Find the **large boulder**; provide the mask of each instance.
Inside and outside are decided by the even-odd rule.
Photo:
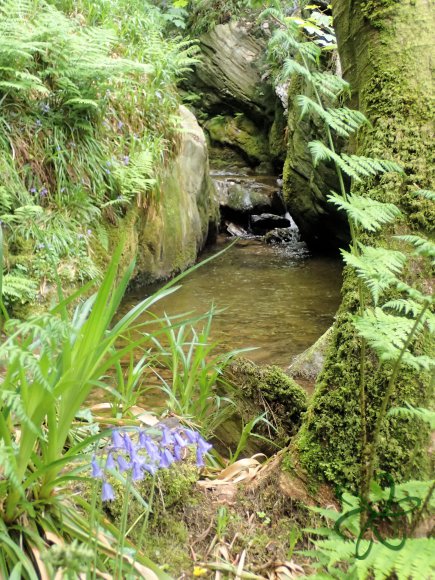
[[[182,106],[179,112],[181,120],[180,143],[178,153],[170,162],[151,203],[146,207],[132,207],[122,222],[112,230],[112,237],[119,237],[121,230],[126,238],[124,254],[126,262],[136,256],[136,266],[135,275],[137,282],[146,283],[169,277],[193,264],[210,235],[216,232],[219,219],[219,213],[215,190],[209,172],[208,152],[205,136],[195,117],[189,110]]]
[[[274,112],[274,101],[270,99],[271,89],[264,83],[260,69],[261,58],[265,53],[266,39],[254,34],[246,25],[236,21],[232,21],[225,24],[219,24],[200,38],[200,46],[202,57],[196,68],[196,76],[195,83],[203,94],[203,107],[209,110],[215,109],[220,111],[222,103],[235,112],[244,111],[250,116],[261,120],[266,116],[273,118]]]

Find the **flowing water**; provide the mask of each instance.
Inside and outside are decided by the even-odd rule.
[[[161,316],[165,311],[169,316],[191,311],[198,315],[207,312],[212,304],[223,311],[215,315],[212,328],[212,338],[221,343],[223,349],[254,347],[258,349],[249,353],[249,358],[257,362],[279,365],[284,368],[289,365],[293,357],[309,347],[331,324],[340,301],[341,263],[337,258],[322,256],[311,256],[303,243],[299,242],[296,230],[295,240],[286,245],[268,245],[258,239],[240,240],[222,255],[191,273],[182,282],[182,286],[178,291],[159,303],[152,311]],[[124,308],[130,307],[146,295],[146,289],[128,296]],[[222,239],[215,247],[207,250],[206,257],[229,243],[227,239]],[[253,188],[258,187],[258,181],[253,180]]]

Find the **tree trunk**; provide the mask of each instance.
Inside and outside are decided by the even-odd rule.
[[[433,232],[435,221],[434,203],[412,195],[418,189],[435,189],[433,72],[431,68],[435,62],[435,10],[427,0],[389,0],[333,0],[333,13],[344,77],[351,83],[353,107],[360,109],[370,120],[372,127],[362,132],[351,147],[359,154],[395,160],[404,166],[405,175],[391,174],[366,182],[359,192],[382,201],[390,201],[399,205],[406,217],[399,225],[400,231]],[[360,477],[361,439],[359,395],[359,342],[352,327],[351,318],[357,303],[355,275],[347,270],[344,275],[343,299],[334,328],[332,344],[298,440],[301,462],[310,472],[337,483],[357,486]],[[427,468],[427,434],[418,420],[387,418],[378,449],[379,467],[390,472],[396,480],[423,476]],[[418,406],[426,405],[430,395],[429,377],[403,367],[392,404],[399,405],[405,402]],[[369,357],[367,364],[367,423],[371,432],[388,376],[388,369],[378,373],[375,357]],[[409,279],[428,290],[430,274],[412,265],[407,274]],[[369,243],[393,243],[383,234],[370,238]],[[418,348],[427,353],[431,346],[422,340]]]

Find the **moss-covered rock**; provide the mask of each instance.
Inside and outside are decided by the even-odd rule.
[[[301,120],[299,108],[293,104],[296,96],[300,94],[307,94],[308,90],[305,81],[300,77],[292,80],[289,86],[289,109],[287,131],[287,153],[284,166],[283,177],[283,193],[286,204],[299,229],[304,240],[311,246],[322,250],[333,249],[347,245],[349,238],[348,226],[344,212],[340,212],[326,200],[331,191],[338,191],[339,187],[335,167],[332,163],[322,163],[315,166],[308,148],[308,142],[318,139],[325,140],[324,128],[321,121],[317,122],[311,118],[306,117]]]
[[[232,387],[231,395],[236,404],[238,420],[237,425],[244,424],[263,413],[267,412],[267,418],[277,430],[271,433],[269,427],[261,422],[257,424],[254,432],[270,437],[276,444],[283,445],[288,441],[289,437],[295,434],[302,420],[302,415],[307,407],[307,394],[299,385],[277,366],[270,365],[260,366],[245,358],[238,358],[225,369],[222,380]],[[232,432],[225,424],[223,431]],[[225,434],[220,432],[219,437],[225,438]],[[227,442],[234,444],[234,440]]]
[[[127,213],[123,220],[110,228],[111,245],[116,245],[120,239],[124,239],[124,265],[136,258],[135,278],[138,282],[147,283],[166,278],[186,268],[194,263],[198,254],[205,244],[210,233],[216,229],[219,219],[219,210],[215,191],[209,173],[208,151],[205,136],[192,113],[184,107],[180,107],[181,123],[181,141],[177,155],[170,163],[159,184],[159,191],[155,193],[151,202],[145,207],[134,206]],[[104,249],[94,240],[94,252],[103,266],[110,257]]]
[[[258,164],[269,159],[269,146],[267,137],[257,125],[251,120],[243,114],[238,114],[234,116],[216,116],[206,123],[205,127],[209,134],[212,142],[232,147],[239,151],[251,164]]]

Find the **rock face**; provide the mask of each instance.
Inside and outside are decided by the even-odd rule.
[[[202,57],[196,68],[194,75],[188,80],[188,90],[196,93],[198,109],[207,116],[208,121],[205,125],[213,144],[229,147],[242,154],[245,159],[252,167],[271,160],[282,164],[285,156],[284,134],[285,124],[282,105],[272,86],[264,80],[262,67],[267,39],[261,30],[253,24],[232,21],[225,24],[220,24],[199,38]]]
[[[292,104],[294,95],[303,94],[306,89],[302,81],[298,79],[291,82],[289,92],[289,109],[287,133],[287,155],[284,167],[284,175],[283,194],[289,211],[294,218],[305,241],[313,247],[320,249],[334,249],[347,245],[349,237],[348,228],[345,214],[337,209],[325,199],[331,191],[339,191],[339,186],[334,166],[322,163],[318,167],[314,167],[308,147],[309,142],[316,139],[325,140],[321,125],[316,125],[312,120],[300,119],[300,111]]]
[[[273,104],[270,100],[270,93],[262,80],[259,65],[260,59],[265,49],[265,39],[257,38],[241,23],[232,21],[228,23],[218,25],[200,38],[200,46],[203,57],[196,68],[196,72],[199,88],[204,90],[204,107],[211,111],[214,109],[219,112],[223,103],[229,110],[245,112],[250,116],[260,121],[266,116],[273,117]]]
[[[184,107],[180,107],[181,127],[181,143],[178,154],[170,163],[160,185],[160,191],[156,198],[146,209],[135,207],[131,209],[119,229],[126,231],[126,260],[130,261],[136,255],[136,268],[135,275],[138,282],[147,283],[166,278],[186,268],[194,263],[199,252],[204,246],[208,237],[216,231],[219,218],[218,204],[214,187],[209,174],[208,153],[205,136],[194,115]]]

